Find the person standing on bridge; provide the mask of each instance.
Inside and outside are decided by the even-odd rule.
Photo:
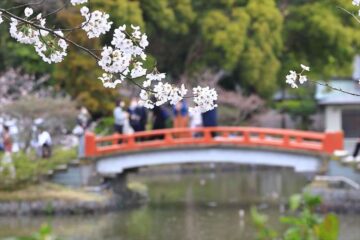
[[[212,110],[202,113],[202,119],[203,127],[216,127],[217,125],[217,115],[216,108],[212,109]],[[216,135],[216,133],[214,132],[212,132],[212,137],[215,137]]]
[[[174,106],[173,107],[173,115],[174,113],[173,122],[173,127],[176,128],[187,128],[188,126],[189,119],[188,112],[188,107],[185,100],[183,98],[183,100],[179,102]],[[175,134],[175,136],[180,137],[189,137],[189,133],[185,132],[186,133],[179,133]]]
[[[117,100],[116,105],[116,106],[113,112],[114,120],[114,128],[116,133],[120,134],[124,133],[123,132],[124,123],[126,119],[126,115],[124,111],[123,112],[122,104],[121,100]]]
[[[184,128],[188,127],[188,108],[185,100],[183,100],[179,102],[173,107],[174,118],[173,121],[173,127],[176,128]]]
[[[144,107],[139,104],[138,103],[138,99],[136,98],[132,98],[130,105],[128,109],[130,124],[132,128],[133,128],[135,132],[144,131],[145,131],[146,124],[147,120],[147,113],[145,107]]]
[[[153,109],[153,130],[160,129],[165,129],[166,127],[166,122],[168,118],[168,112],[161,106],[157,106],[155,105]]]
[[[360,140],[357,141],[359,142],[357,142],[353,153],[352,156],[347,157],[346,160],[346,161],[350,162],[353,161],[360,162],[360,157],[357,155],[359,155],[360,147]]]

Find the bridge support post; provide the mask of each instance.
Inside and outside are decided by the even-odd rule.
[[[325,134],[325,138],[323,144],[323,149],[326,153],[333,154],[334,151],[337,150],[342,150],[344,146],[343,147],[343,142],[344,136],[343,132],[326,132]]]
[[[85,157],[95,157],[96,153],[96,142],[95,138],[96,138],[94,134],[90,132],[86,132],[85,135]]]
[[[127,192],[127,176],[126,172],[124,172],[120,174],[117,174],[115,178],[112,181],[112,188],[115,193],[119,195],[122,195]]]

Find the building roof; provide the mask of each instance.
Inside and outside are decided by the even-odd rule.
[[[337,91],[329,89],[328,87],[317,84],[316,88],[316,92],[315,97],[318,102],[318,104],[323,105],[349,105],[360,104],[360,96],[356,96]],[[360,86],[359,82],[351,79],[334,79],[336,80],[331,80],[326,83],[336,88],[353,93],[360,95]]]

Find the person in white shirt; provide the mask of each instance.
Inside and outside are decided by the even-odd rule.
[[[116,103],[116,106],[113,112],[114,118],[114,124],[115,132],[121,134],[123,133],[124,124],[126,119],[126,115],[124,111],[123,112],[122,103],[119,99]]]
[[[44,130],[42,130],[40,134],[38,136],[38,145],[40,156],[43,158],[47,158],[51,157],[52,148],[51,150],[52,143],[52,140],[50,135],[48,131]]]

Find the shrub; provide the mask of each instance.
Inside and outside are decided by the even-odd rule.
[[[321,198],[318,196],[313,196],[306,193],[302,195],[298,194],[290,197],[289,205],[291,214],[292,215],[280,217],[279,222],[286,225],[286,230],[281,234],[271,228],[267,225],[268,220],[267,216],[258,212],[256,208],[251,208],[251,213],[252,219],[257,230],[256,240],[273,240],[277,239],[288,240],[338,240],[339,226],[338,218],[333,214],[328,214],[323,217],[320,216],[315,213],[315,209],[321,204]]]

